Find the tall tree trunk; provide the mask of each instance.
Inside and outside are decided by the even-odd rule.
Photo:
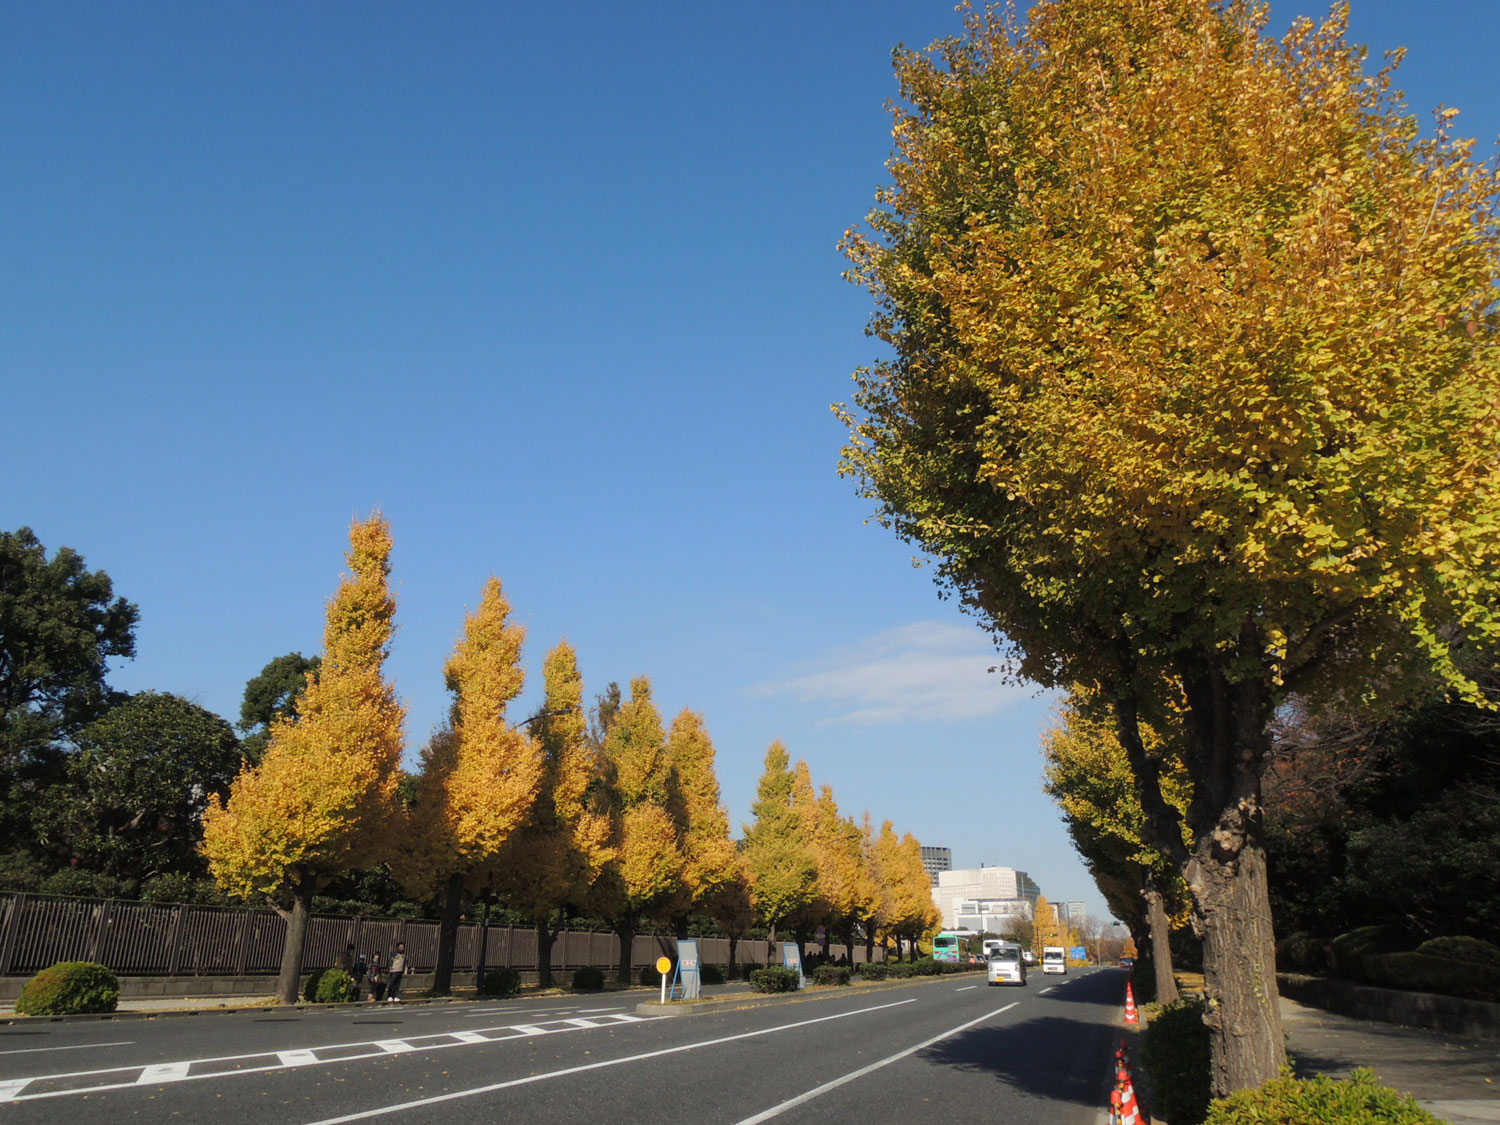
[[[451,992],[453,970],[456,954],[456,947],[462,904],[462,897],[464,877],[461,873],[454,873],[447,881],[443,906],[440,918],[439,938],[432,993],[444,996]]]
[[[544,917],[536,920],[538,984],[540,988],[547,989],[553,987],[552,956],[555,934],[549,925],[549,919]]]
[[[1203,926],[1205,990],[1210,1005],[1205,1020],[1211,1031],[1213,1092],[1219,1098],[1239,1089],[1258,1086],[1278,1076],[1286,1061],[1275,969],[1275,947],[1268,893],[1267,870],[1263,844],[1257,839],[1245,842],[1234,856],[1226,859],[1212,845],[1198,848],[1193,884]]]
[[[614,926],[619,942],[619,962],[617,974],[617,982],[628,987],[632,982],[633,952],[633,944],[635,936],[635,919],[632,912]]]
[[[313,896],[317,887],[317,877],[305,873],[293,887],[293,906],[287,921],[287,929],[276,990],[277,1003],[295,1004],[298,999],[304,944],[309,923]]]
[[[873,920],[867,920],[865,924],[865,936],[866,962],[870,963],[874,961],[873,954],[875,942],[875,926]]]
[[[1164,906],[1163,895],[1155,875],[1148,875],[1144,895],[1147,904],[1152,963],[1154,969],[1156,989],[1156,1002],[1164,1005],[1174,1003],[1179,999],[1175,978],[1170,945],[1170,927]]]
[[[737,935],[731,934],[729,938],[729,960],[727,972],[728,979],[733,979],[737,976],[736,953],[739,939]]]

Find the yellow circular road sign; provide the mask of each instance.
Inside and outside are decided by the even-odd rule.
[[[661,956],[656,963],[656,968],[659,974],[664,975],[670,971],[672,963],[668,957]]]

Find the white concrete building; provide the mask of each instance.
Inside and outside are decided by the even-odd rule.
[[[1016,916],[1031,917],[1040,890],[1025,872],[1005,867],[992,867],[940,871],[932,891],[934,902],[941,913],[943,928],[998,932],[1007,920]]]

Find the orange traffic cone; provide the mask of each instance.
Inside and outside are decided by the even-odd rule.
[[[1124,1024],[1128,1026],[1138,1026],[1139,1022],[1138,1016],[1131,986],[1127,983],[1127,991],[1124,1018]]]
[[[1109,1116],[1109,1125],[1120,1125],[1123,1095],[1123,1085],[1117,1082],[1111,1094],[1111,1106]]]
[[[1119,1125],[1150,1125],[1150,1120],[1141,1110],[1134,1093],[1133,1085],[1127,1077],[1121,1092]]]

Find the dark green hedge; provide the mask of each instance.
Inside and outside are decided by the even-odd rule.
[[[305,1001],[312,1003],[336,1003],[351,1002],[358,999],[358,989],[350,975],[340,968],[332,967],[313,973],[307,981],[303,995]]]
[[[1461,961],[1414,952],[1401,952],[1366,956],[1361,960],[1362,980],[1381,987],[1433,993],[1483,1001],[1500,1001],[1500,966]]]
[[[519,993],[521,989],[521,978],[518,972],[507,967],[501,967],[490,970],[485,974],[483,992],[488,995],[501,997],[514,995]]]
[[[1170,1125],[1197,1125],[1204,1120],[1211,1096],[1211,1052],[1209,1031],[1203,1021],[1205,1007],[1201,1000],[1193,997],[1159,1009],[1146,1026],[1141,1049],[1141,1061],[1149,1078],[1153,1099],[1153,1113]]]
[[[1465,936],[1431,938],[1417,947],[1417,953],[1446,958],[1457,961],[1500,966],[1500,947],[1486,941]]]
[[[576,970],[573,977],[572,988],[577,991],[598,991],[603,989],[605,983],[603,971],[599,967],[585,966]]]
[[[754,970],[749,975],[749,983],[755,991],[765,993],[774,993],[796,991],[799,986],[799,975],[795,970],[782,966],[770,966]]]
[[[22,1015],[61,1015],[105,1013],[116,1011],[119,993],[118,981],[113,971],[101,964],[81,961],[58,962],[39,972],[24,985],[15,1003],[15,1011]]]

